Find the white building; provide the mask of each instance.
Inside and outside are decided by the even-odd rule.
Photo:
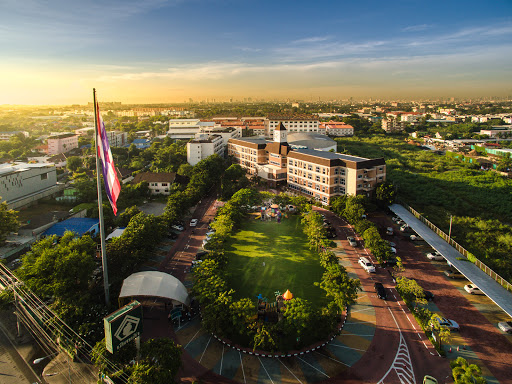
[[[0,140],[5,141],[9,141],[11,137],[15,136],[18,134],[22,134],[26,137],[29,137],[29,133],[25,131],[9,131],[7,132],[0,132]]]
[[[194,166],[202,160],[214,154],[218,154],[219,156],[224,157],[224,153],[226,145],[223,139],[220,135],[214,134],[198,134],[199,137],[187,143],[187,161],[190,165]]]
[[[354,129],[352,125],[346,124],[342,122],[328,121],[330,122],[324,122],[319,124],[319,133],[330,136],[342,137],[345,136],[354,136]]]
[[[312,132],[317,133],[319,130],[319,119],[310,115],[271,115],[265,119],[265,135],[268,137],[273,137],[273,133],[276,128],[282,123],[288,132]]]
[[[174,181],[176,177],[176,173],[160,173],[146,172],[142,172],[137,174],[134,178],[131,183],[135,185],[143,181],[148,183],[149,188],[151,195],[170,195],[170,188]]]
[[[187,139],[195,137],[195,134],[199,133],[201,128],[214,127],[216,122],[210,121],[202,121],[198,119],[170,119],[169,122],[169,129],[166,135],[174,139]]]
[[[493,126],[489,129],[482,130],[478,133],[481,135],[487,135],[492,138],[498,137],[508,137],[512,136],[512,125],[505,125],[501,126]]]
[[[59,190],[56,177],[56,168],[51,164],[6,163],[0,165],[0,194],[2,201],[6,201],[10,208],[18,208],[53,194]]]
[[[234,138],[238,138],[242,137],[242,128],[237,126],[238,127],[229,127],[225,128],[221,127],[216,127],[204,126],[199,128],[199,133],[195,135],[196,139],[203,137],[204,134],[214,134],[222,137],[224,145],[227,145],[229,139]]]

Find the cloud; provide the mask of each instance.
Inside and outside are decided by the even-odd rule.
[[[330,39],[332,37],[328,36],[316,36],[318,37],[313,37],[305,38],[297,40],[290,42],[293,44],[302,44],[307,43],[305,44],[314,43],[325,41]]]
[[[414,32],[423,31],[429,29],[430,29],[434,26],[430,24],[422,24],[420,25],[414,25],[406,27],[401,30],[403,32]]]
[[[259,48],[245,47],[234,47],[235,49],[240,50],[244,52],[259,52],[263,50]]]

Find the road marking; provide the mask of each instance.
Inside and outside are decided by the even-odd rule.
[[[192,338],[187,344],[184,348],[186,349],[188,346],[194,339],[201,330],[201,327]]]
[[[224,343],[222,346],[222,353],[221,357],[220,370],[219,374],[222,375],[223,360],[224,350]]]
[[[210,339],[209,339],[207,344],[199,361],[200,364],[201,362],[201,361],[208,347],[211,340],[212,336],[210,336]]]
[[[366,352],[366,350],[355,348],[350,347],[341,345],[332,344],[328,344],[328,345],[340,348],[350,349],[351,350],[355,350],[359,351]]]
[[[372,307],[368,308],[367,308],[359,310],[352,310],[349,312],[354,313],[361,312],[370,310],[374,310],[374,308]]]
[[[244,381],[245,384],[246,382],[245,373],[244,371],[242,359],[241,352],[239,351],[241,365]]]
[[[357,321],[353,322],[347,322],[344,324],[361,324],[365,323],[376,324],[375,322],[369,321]]]
[[[296,356],[299,360],[303,361],[303,362],[324,375],[328,378],[330,378],[327,374],[313,366],[313,365],[310,364],[306,361],[297,356]]]
[[[281,362],[281,363],[290,373],[299,383],[303,384],[295,375],[282,361],[278,358],[278,361]]]
[[[259,360],[261,365],[265,371],[267,375],[272,383],[273,384],[274,384],[274,383],[271,377],[263,364],[260,358],[258,356],[258,360]]]
[[[316,351],[313,351],[318,354],[319,354],[324,357],[326,357],[330,359],[339,363],[348,367],[349,367],[351,366],[347,364],[331,357],[320,353]]]
[[[394,321],[399,332],[400,339],[399,340],[399,345],[396,356],[392,364],[389,369],[380,381],[378,382],[379,384],[384,383],[384,379],[385,379],[393,369],[397,375],[399,379],[401,384],[415,384],[416,382],[413,368],[408,348],[404,337],[394,315],[389,307],[387,307]]]

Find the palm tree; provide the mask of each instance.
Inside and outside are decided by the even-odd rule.
[[[480,367],[475,364],[469,364],[467,360],[462,357],[458,357],[456,360],[449,362],[452,369],[452,375],[455,381],[455,384],[486,384],[487,382],[485,378],[481,377],[482,372]]]

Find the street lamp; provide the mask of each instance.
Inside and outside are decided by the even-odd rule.
[[[35,359],[32,363],[34,364],[38,364],[45,360],[47,358],[55,356],[58,353],[56,352],[55,352],[51,354],[40,358]]]

